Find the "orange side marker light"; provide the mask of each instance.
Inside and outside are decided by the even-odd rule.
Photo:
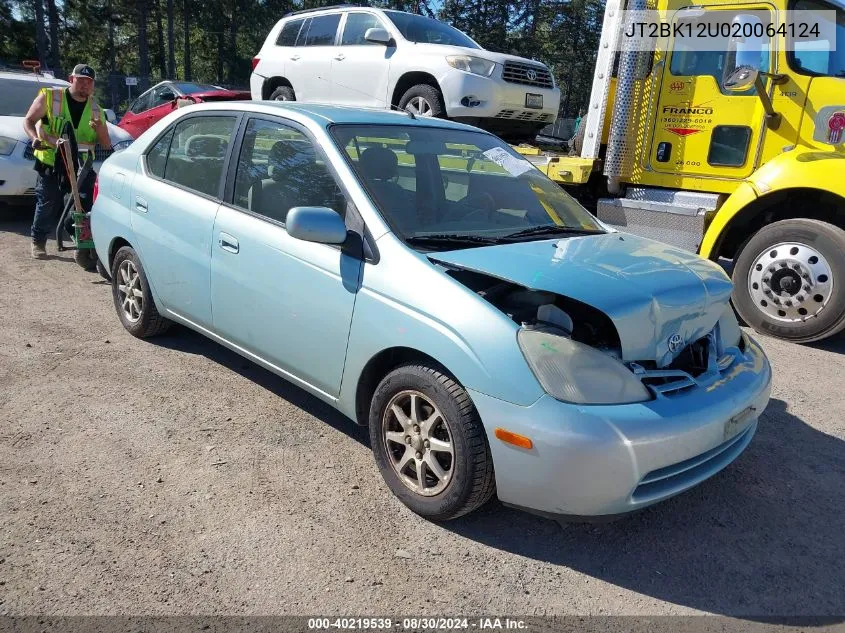
[[[533,448],[533,443],[531,439],[525,436],[511,432],[501,428],[495,428],[495,435],[499,440],[512,445],[529,450]]]

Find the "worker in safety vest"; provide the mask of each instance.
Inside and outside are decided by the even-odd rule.
[[[111,143],[101,109],[93,97],[95,77],[95,70],[86,64],[77,64],[71,75],[69,88],[51,87],[42,88],[33,102],[24,120],[24,128],[31,141],[35,156],[35,168],[39,175],[36,187],[36,207],[31,232],[32,241],[31,250],[32,257],[43,260],[46,256],[46,239],[62,209],[64,193],[61,189],[59,171],[65,169],[61,157],[57,156],[56,143],[66,123],[70,122],[74,130],[80,155],[87,150],[93,152],[97,144],[106,149],[111,149]],[[90,204],[95,179],[93,175],[79,186],[80,196]],[[77,165],[71,167],[71,177],[76,178]]]

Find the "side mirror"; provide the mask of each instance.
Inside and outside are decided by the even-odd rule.
[[[744,92],[754,87],[759,77],[759,70],[750,66],[741,66],[732,71],[724,80],[722,84],[724,89],[729,92]]]
[[[170,91],[165,91],[160,94],[161,101],[170,101],[175,100],[177,96],[174,92]]]
[[[286,229],[289,235],[299,240],[328,244],[343,244],[347,238],[347,229],[343,220],[337,212],[327,207],[294,207],[289,210],[285,219]]]
[[[386,29],[378,27],[373,28],[369,28],[365,33],[365,40],[370,42],[388,45],[394,40]]]
[[[108,122],[113,124],[116,122],[117,118],[115,112],[111,109],[105,109],[104,111],[105,117]]]

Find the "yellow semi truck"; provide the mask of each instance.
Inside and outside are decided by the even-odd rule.
[[[637,0],[608,0],[588,111],[568,154],[524,146],[517,149],[543,171],[596,210],[600,219],[622,230],[672,243],[711,259],[732,261],[735,309],[752,328],[772,336],[799,342],[819,341],[845,329],[845,7],[840,0],[771,0],[764,2],[705,0],[693,6],[689,0],[658,0],[656,5]],[[620,43],[633,11],[656,10],[669,25],[710,18],[740,26],[722,51],[698,51],[671,38],[658,50],[635,50]],[[808,46],[789,41],[790,31],[782,26],[793,12],[831,12],[835,22],[828,38]],[[756,27],[762,11],[778,29],[767,33]]]

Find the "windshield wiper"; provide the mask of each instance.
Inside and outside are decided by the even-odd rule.
[[[474,235],[462,234],[433,234],[429,235],[419,235],[407,237],[405,241],[410,244],[429,245],[433,246],[442,245],[475,245],[479,246],[499,244],[502,241],[498,238],[492,238]]]
[[[507,235],[500,239],[507,240],[516,239],[524,237],[550,235],[589,235],[604,234],[604,231],[597,229],[587,229],[575,227],[568,227],[557,225],[547,225],[545,226],[538,226],[527,228]]]

